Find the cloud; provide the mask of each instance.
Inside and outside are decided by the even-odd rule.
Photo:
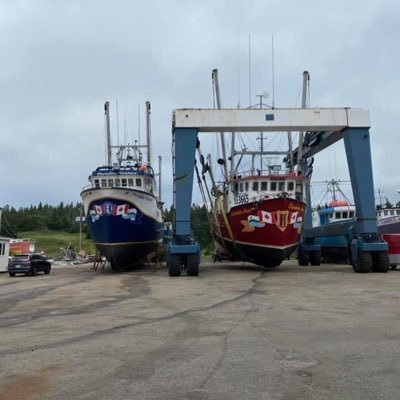
[[[52,203],[79,201],[79,193],[91,171],[104,162],[104,135],[103,102],[111,101],[113,137],[116,137],[116,99],[119,105],[118,116],[121,138],[125,135],[124,120],[129,141],[138,135],[138,105],[141,109],[141,130],[144,135],[144,102],[149,99],[152,104],[153,154],[163,156],[163,191],[167,205],[172,201],[171,121],[173,109],[187,107],[213,107],[211,69],[219,68],[223,106],[236,107],[238,100],[243,107],[258,101],[255,95],[268,91],[272,102],[272,81],[271,38],[274,34],[275,53],[275,105],[282,107],[298,106],[302,70],[311,71],[311,106],[345,106],[370,108],[372,123],[371,138],[375,181],[390,194],[396,190],[396,147],[389,145],[396,140],[397,97],[399,86],[397,45],[400,33],[398,27],[399,7],[395,1],[340,1],[330,4],[313,1],[305,3],[294,1],[229,1],[225,0],[185,1],[86,1],[53,2],[48,0],[1,2],[0,17],[2,60],[0,68],[0,119],[2,126],[0,149],[2,185],[0,204],[27,205],[41,201]],[[343,149],[338,145],[318,161],[315,177],[340,178],[347,172]],[[211,153],[217,151],[216,139],[210,136],[201,140]],[[248,53],[249,35],[251,46],[251,99],[249,99]],[[195,187],[195,199],[200,198]]]

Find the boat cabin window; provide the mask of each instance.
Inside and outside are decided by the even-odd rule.
[[[245,182],[245,191],[248,191],[249,189],[249,182]]]
[[[395,215],[394,210],[391,210],[390,213],[390,215]]]
[[[400,210],[396,210],[396,215],[400,215]]]
[[[341,213],[340,212],[336,212],[335,215],[335,219],[340,219],[341,217]]]
[[[121,178],[121,185],[124,187],[128,186],[127,185],[127,181],[124,177],[122,180]]]
[[[100,183],[99,179],[95,179],[94,182],[96,188],[100,187]]]
[[[287,190],[289,191],[293,191],[294,189],[294,183],[293,181],[289,181],[288,183],[287,181]]]
[[[252,190],[254,191],[258,191],[258,181],[254,181],[252,185]]]
[[[270,190],[272,191],[276,191],[277,189],[277,182],[271,182],[270,186]]]
[[[261,190],[265,191],[268,190],[268,182],[266,181],[262,181],[261,184]]]
[[[145,179],[144,182],[146,190],[150,191],[151,193],[152,191],[152,187],[151,180],[149,179]]]
[[[120,186],[120,179],[115,179],[115,186],[118,187]]]
[[[108,179],[108,185],[109,187],[113,187],[113,179]]]
[[[348,212],[346,211],[345,210],[342,214],[342,218],[345,219],[349,218],[348,217]]]
[[[140,178],[136,178],[136,186],[141,187],[142,185],[142,180]]]
[[[101,179],[101,186],[103,187],[107,187],[107,179]]]
[[[238,183],[233,183],[235,184],[232,184],[231,188],[232,192],[237,193],[238,191]]]
[[[283,180],[282,182],[278,182],[278,191],[284,191],[285,189],[285,183]]]
[[[388,216],[388,211],[384,211],[384,216]]]
[[[242,192],[243,192],[244,188],[243,186],[243,182],[240,182],[239,185],[239,191]]]
[[[134,179],[132,178],[128,178],[128,186],[134,186]]]
[[[354,218],[354,211],[350,211],[349,214],[349,218]]]
[[[298,198],[302,198],[303,196],[303,188],[301,183],[296,183],[296,197]]]
[[[334,218],[333,217],[333,213],[330,213],[329,216],[330,219]]]

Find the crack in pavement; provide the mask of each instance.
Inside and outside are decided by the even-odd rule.
[[[198,307],[184,310],[171,314],[159,317],[150,318],[115,326],[102,330],[92,332],[85,334],[49,343],[28,347],[0,352],[0,356],[15,354],[20,354],[37,350],[42,350],[56,348],[62,345],[68,345],[96,337],[113,333],[123,329],[170,320],[176,318],[180,318],[192,313],[212,310],[220,307],[240,300],[248,296],[253,294],[252,292],[257,285],[259,280],[264,277],[265,271],[260,271],[260,275],[252,279],[253,285],[245,292],[235,297],[207,306]],[[247,310],[247,315],[254,310]]]
[[[33,313],[26,314],[22,314],[17,317],[13,316],[0,318],[0,328],[11,327],[19,325],[29,321],[51,317],[58,316],[78,315],[83,314],[103,308],[111,305],[120,303],[128,299],[134,298],[149,293],[148,283],[143,280],[139,287],[137,286],[129,286],[124,282],[123,288],[128,291],[128,293],[119,295],[113,295],[111,300],[106,300],[95,303],[80,306],[73,308],[62,308],[43,311],[32,314]],[[45,288],[41,291],[38,290],[31,294],[38,295],[30,297],[26,295],[22,300],[28,300],[50,292],[56,289],[67,285],[59,285],[49,289]],[[77,282],[73,282],[70,284],[74,284]]]

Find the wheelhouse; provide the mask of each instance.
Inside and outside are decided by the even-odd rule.
[[[265,175],[235,176],[229,182],[228,191],[228,203],[230,207],[251,202],[255,202],[266,199],[281,198],[289,198],[301,201],[305,201],[305,183],[307,179],[304,176],[293,173],[287,174],[275,174]]]
[[[155,186],[154,173],[151,167],[142,165],[136,166],[138,165],[130,167],[123,167],[119,168],[106,166],[97,168],[89,177],[90,186],[88,187],[95,189],[109,189],[113,188],[132,189],[138,190],[150,193],[155,193],[156,189]]]
[[[400,209],[378,209],[377,212],[377,217],[380,218],[388,217],[392,216],[396,216],[400,215]]]

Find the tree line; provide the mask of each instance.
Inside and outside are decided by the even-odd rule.
[[[29,207],[16,208],[8,205],[4,207],[2,211],[1,228],[1,236],[18,237],[20,232],[33,231],[63,231],[71,233],[75,233],[79,232],[79,218],[81,210],[81,203],[73,203],[65,204],[61,201],[59,205],[55,206],[47,204],[42,204],[41,202],[37,205],[32,205]]]

